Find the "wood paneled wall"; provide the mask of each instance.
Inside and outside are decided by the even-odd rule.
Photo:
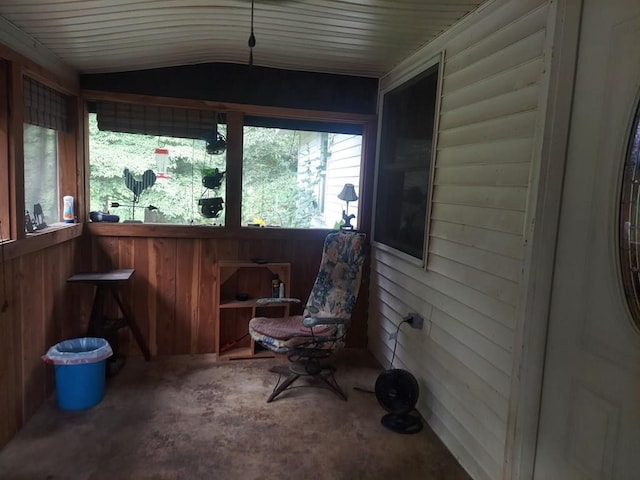
[[[105,234],[110,226],[102,226],[100,236],[91,236],[91,260],[93,269],[134,268],[135,273],[124,295],[133,310],[135,319],[148,342],[152,355],[213,353],[214,347],[215,290],[219,287],[215,272],[215,262],[219,260],[247,260],[261,258],[276,262],[289,262],[291,266],[291,296],[306,301],[317,273],[326,231],[289,231],[287,235],[264,231],[249,231],[232,236],[212,238],[181,238],[110,236]],[[348,346],[366,347],[366,324],[367,282],[365,274],[358,305],[348,337]],[[121,336],[121,347],[130,354],[141,354],[126,330]],[[301,306],[292,308],[292,313],[300,313]],[[265,234],[263,238],[255,234]]]
[[[43,363],[41,357],[50,347],[63,339],[81,336],[86,328],[92,291],[84,287],[70,289],[65,280],[77,270],[88,264],[83,253],[83,238],[77,238],[53,246],[7,260],[1,266],[6,280],[8,309],[0,315],[0,448],[5,445],[41,405],[54,388],[54,375],[52,367]]]
[[[79,283],[66,283],[67,278],[75,273],[121,268],[135,268],[135,273],[124,294],[146,339],[153,355],[212,353],[214,349],[214,294],[217,284],[214,265],[217,260],[248,260],[256,257],[291,263],[291,295],[306,300],[316,275],[326,231],[272,232],[251,230],[244,233],[216,232],[221,234],[216,238],[175,236],[168,238],[144,226],[136,230],[136,235],[105,235],[105,229],[130,231],[132,227],[93,225],[93,233],[20,255],[10,250],[5,264],[0,266],[5,269],[9,307],[0,317],[0,449],[14,436],[54,390],[55,382],[53,367],[42,362],[41,357],[50,347],[62,340],[85,335],[95,287]],[[366,316],[368,275],[365,270],[363,282],[347,345],[358,347],[366,347]],[[133,355],[141,354],[127,330],[121,330],[121,351]],[[145,230],[155,236],[142,236]],[[115,307],[111,304],[112,314],[116,315]]]

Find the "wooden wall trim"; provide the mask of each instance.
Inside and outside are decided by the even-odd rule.
[[[9,63],[0,57],[0,144],[0,172],[9,172],[9,138],[8,134],[9,126],[9,111],[7,106],[9,91]],[[10,184],[9,175],[5,174],[0,174],[0,223],[0,241],[4,238],[10,238],[11,234],[10,213]]]
[[[229,112],[227,115],[227,135],[226,170],[227,180],[225,206],[225,226],[232,228],[239,228],[241,224],[242,183],[243,161],[243,116],[241,112]]]
[[[75,208],[80,200],[79,196],[82,192],[81,173],[83,169],[78,170],[79,166],[83,164],[79,159],[79,144],[80,138],[78,133],[82,131],[78,120],[77,97],[73,97],[69,99],[70,103],[69,110],[69,131],[58,131],[57,135],[58,139],[58,149],[57,153],[58,163],[58,179],[59,193],[60,197],[70,195],[74,197]],[[74,209],[75,216],[77,214]]]
[[[17,63],[11,63],[9,67],[9,122],[8,127],[9,149],[9,168],[10,204],[11,219],[10,238],[15,239],[25,238],[24,197],[24,147],[23,82],[23,66]]]
[[[277,228],[237,227],[236,228],[203,226],[159,224],[96,223],[90,222],[85,224],[87,234],[91,236],[116,237],[168,238],[186,238],[190,239],[203,238],[241,240],[263,240],[296,238],[297,239],[313,239],[319,236],[324,237],[333,229],[299,229]]]
[[[137,104],[147,104],[196,109],[204,109],[227,112],[241,112],[247,115],[292,119],[300,119],[322,121],[338,121],[346,123],[363,124],[377,120],[375,115],[289,108],[213,101],[154,96],[138,94],[115,93],[91,90],[83,90],[82,95],[86,101],[110,101]]]
[[[85,74],[80,74],[80,84],[82,89],[133,94],[153,95],[161,97],[184,98],[298,109],[323,110],[370,114],[376,111],[377,78],[301,71],[227,63],[213,62],[199,64],[121,72]]]
[[[5,259],[7,261],[39,251],[68,241],[81,236],[83,233],[84,224],[61,224],[54,226],[50,226],[48,230],[37,233],[31,234],[26,238],[8,242],[3,246]]]
[[[377,142],[377,118],[366,123],[364,127],[362,149],[361,153],[360,194],[359,208],[357,213],[360,230],[370,235],[372,225],[372,219],[374,199],[374,185],[375,165]]]
[[[55,68],[62,65],[58,58],[53,62],[45,62],[43,57],[39,58],[42,62],[42,64],[23,54],[13,49],[12,42],[6,41],[10,38],[15,38],[15,33],[24,33],[17,28],[8,38],[5,34],[6,23],[0,16],[0,57],[4,58],[12,62],[22,64],[30,75],[42,82],[58,90],[64,91],[68,94],[77,94],[79,86],[79,77],[76,72],[64,67]]]

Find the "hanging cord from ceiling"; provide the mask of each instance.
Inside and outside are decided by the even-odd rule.
[[[0,261],[2,264],[2,272],[3,294],[3,301],[0,307],[0,313],[4,313],[9,308],[6,283],[6,271],[5,250],[5,246],[6,240],[2,236],[2,222],[0,219],[0,248],[1,256]]]
[[[251,30],[250,35],[248,41],[248,45],[250,49],[249,60],[249,66],[253,66],[253,48],[256,44],[256,39],[254,33],[254,0],[251,0]]]

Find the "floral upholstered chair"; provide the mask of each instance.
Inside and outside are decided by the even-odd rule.
[[[290,386],[301,376],[312,376],[320,379],[324,385],[346,401],[346,396],[337,383],[333,374],[335,367],[320,363],[334,350],[343,347],[346,333],[350,325],[350,318],[356,302],[361,280],[362,268],[365,256],[365,234],[341,231],[330,234],[326,237],[319,271],[302,315],[290,316],[286,318],[276,318],[256,317],[249,322],[249,331],[253,339],[265,347],[277,353],[286,353],[290,362],[288,370],[288,376],[282,383],[278,383],[266,402],[270,402]],[[268,303],[274,299],[263,299],[260,303]]]

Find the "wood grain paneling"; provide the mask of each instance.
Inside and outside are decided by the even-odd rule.
[[[215,290],[217,286],[215,263],[220,260],[249,260],[256,257],[291,263],[290,295],[305,301],[316,277],[326,231],[289,231],[286,236],[279,233],[266,240],[257,239],[254,232],[243,233],[245,229],[236,233],[238,238],[179,238],[111,236],[90,236],[73,238],[58,244],[5,261],[9,309],[0,315],[2,334],[0,338],[0,409],[3,413],[0,420],[0,446],[4,445],[43,403],[54,387],[53,367],[43,363],[41,357],[50,346],[64,339],[83,336],[86,330],[94,293],[94,286],[79,283],[67,284],[66,279],[74,273],[134,267],[135,273],[122,293],[132,308],[136,321],[153,355],[214,353]],[[348,340],[349,346],[366,346],[366,310],[367,287],[364,280]],[[126,329],[121,329],[120,352],[130,355],[142,354]],[[107,305],[109,316],[119,314],[114,304]]]
[[[20,301],[22,317],[22,355],[24,398],[24,417],[29,418],[37,410],[45,396],[45,367],[39,360],[40,355],[44,354],[47,347],[45,343],[45,323],[44,292],[45,286],[43,264],[43,251],[21,258],[18,262],[18,275],[20,286]]]
[[[18,282],[15,275],[17,268],[14,261],[8,261],[2,266],[6,282],[8,310],[0,313],[2,334],[0,334],[0,412],[0,447],[4,445],[20,428],[23,424],[23,407],[22,402],[24,395],[22,384],[22,347],[21,306],[19,302]]]
[[[270,236],[266,230],[262,232],[266,238],[258,239],[252,229],[239,229],[235,240],[224,235],[219,238],[149,238],[118,236],[91,236],[92,270],[133,267],[136,271],[124,294],[132,306],[136,320],[154,355],[211,353],[215,351],[214,322],[215,314],[215,292],[218,282],[215,265],[218,260],[249,260],[253,258],[266,258],[275,262],[291,263],[291,285],[287,286],[291,295],[305,302],[317,273],[326,231],[289,230],[287,235]],[[362,347],[366,346],[366,329],[367,289],[365,276],[348,341],[349,345]],[[126,330],[122,346],[126,353],[133,355],[141,354]],[[291,313],[300,313],[302,306],[294,306]]]
[[[197,353],[206,353],[215,351],[215,337],[213,328],[215,315],[215,296],[212,287],[218,283],[217,273],[214,264],[219,255],[219,250],[215,248],[218,244],[225,242],[214,242],[203,240],[199,240],[200,260],[198,266],[199,272],[197,286],[198,302],[197,315],[194,321],[194,326],[192,335],[195,336],[195,342],[192,341],[191,349]]]
[[[37,410],[54,388],[54,376],[52,366],[44,364],[41,357],[51,346],[64,339],[82,335],[86,328],[86,320],[92,299],[91,292],[84,291],[80,294],[66,284],[66,278],[83,266],[85,254],[78,251],[83,240],[76,238],[47,248],[11,259],[6,259],[2,266],[7,282],[8,310],[0,315],[0,391],[0,448],[12,437]]]

